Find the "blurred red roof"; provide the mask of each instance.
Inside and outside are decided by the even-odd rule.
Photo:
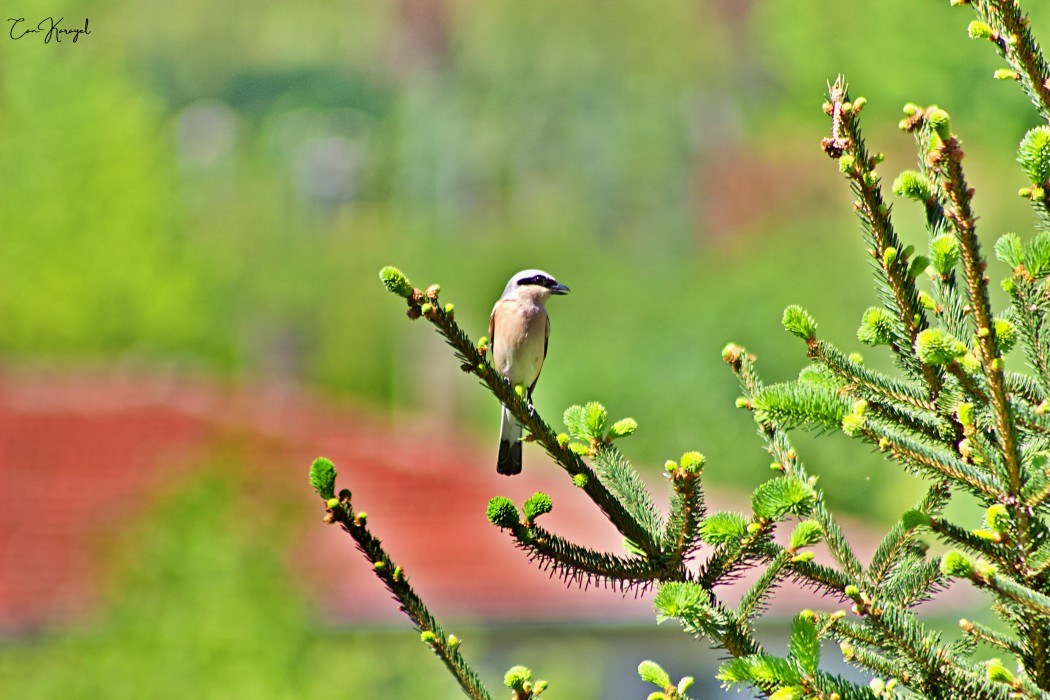
[[[97,598],[97,573],[91,544],[116,533],[127,518],[138,516],[147,496],[174,475],[200,465],[215,445],[233,440],[243,444],[261,486],[301,500],[305,516],[289,562],[304,578],[327,622],[379,623],[401,615],[345,532],[322,524],[323,507],[306,482],[307,466],[319,454],[333,459],[340,473],[339,486],[352,489],[354,509],[368,512],[370,525],[438,617],[483,622],[592,620],[600,622],[653,620],[649,595],[636,597],[600,588],[570,588],[534,567],[505,534],[487,523],[484,510],[491,495],[506,495],[519,504],[537,490],[550,494],[556,507],[543,524],[581,544],[615,552],[622,551],[622,539],[578,489],[535,447],[526,447],[525,474],[509,479],[495,474],[493,449],[420,423],[385,421],[284,388],[230,388],[199,381],[114,373],[93,374],[8,374],[0,382],[0,629],[14,631],[84,616]],[[789,612],[820,604],[811,593],[788,585],[777,597],[777,608]]]

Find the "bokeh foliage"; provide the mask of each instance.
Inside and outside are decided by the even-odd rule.
[[[851,23],[868,28],[863,51],[822,2],[666,3],[660,13],[635,1],[450,3],[420,19],[397,3],[308,4],[294,9],[235,4],[218,13],[203,3],[189,3],[158,32],[156,2],[62,3],[67,18],[90,15],[95,33],[73,47],[6,42],[0,87],[0,172],[4,172],[0,249],[0,351],[8,362],[144,362],[225,376],[280,375],[380,407],[436,408],[484,431],[493,423],[491,403],[470,388],[425,392],[422,370],[403,340],[406,331],[380,312],[373,271],[391,259],[444,280],[449,298],[483,310],[465,323],[484,329],[484,308],[513,270],[534,265],[549,268],[573,287],[574,296],[554,309],[555,339],[536,401],[555,411],[592,395],[594,386],[616,386],[615,395],[601,397],[614,412],[630,409],[647,428],[635,440],[641,458],[661,465],[656,446],[701,440],[713,458],[737,460],[741,482],[765,469],[762,458],[734,452],[751,428],[725,416],[736,390],[718,370],[717,352],[728,337],[749,337],[774,379],[794,365],[775,330],[777,291],[785,290],[823,319],[843,319],[827,336],[848,339],[871,297],[851,298],[849,281],[860,272],[849,213],[820,203],[845,200],[822,162],[808,108],[828,72],[845,69],[873,100],[871,123],[893,124],[893,106],[922,93],[950,107],[962,133],[988,134],[970,153],[972,178],[986,203],[985,234],[1027,227],[1025,207],[1008,196],[1022,182],[1009,155],[1027,126],[1024,96],[989,77],[996,64],[985,47],[958,40],[966,22],[935,3],[893,2],[850,6]],[[871,462],[866,466],[875,494],[841,505],[869,512],[902,485]],[[849,459],[833,442],[813,453],[830,493]],[[908,138],[889,132],[873,135],[889,148],[886,172],[909,167]],[[723,180],[737,183],[729,216],[711,189]],[[334,164],[317,155],[331,151],[343,156]],[[579,337],[616,351],[596,351]],[[917,225],[904,239],[921,242]]]

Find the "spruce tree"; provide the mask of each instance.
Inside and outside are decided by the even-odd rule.
[[[868,151],[859,126],[865,98],[852,98],[843,77],[830,84],[823,110],[830,120],[830,134],[820,145],[851,185],[866,254],[871,258],[877,303],[863,314],[857,336],[863,344],[887,347],[897,368],[892,373],[878,372],[819,336],[815,319],[799,306],[786,307],[782,326],[802,342],[809,361],[795,381],[764,385],[756,370],[756,358],[739,345],[728,344],[722,354],[742,388],[738,406],[751,412],[776,474],[753,491],[750,512],[708,512],[703,494],[704,455],[692,451],[666,464],[669,511],[663,518],[652,495],[618,445],[638,427],[630,417],[613,422],[599,403],[569,407],[562,416],[565,432],[555,431],[486,360],[487,339],[473,343],[456,323],[453,305],[439,303],[439,288],[416,289],[399,270],[387,266],[380,275],[387,289],[407,300],[409,319],[425,318],[443,335],[466,372],[472,374],[506,407],[626,539],[625,553],[594,552],[539,524],[554,504],[540,492],[519,507],[499,496],[488,502],[488,519],[533,561],[571,584],[598,582],[624,590],[652,590],[658,620],[677,619],[686,633],[729,653],[717,676],[728,686],[746,685],[776,700],[879,698],[1050,699],[1050,317],[1050,72],[1019,3],[1007,0],[951,0],[975,12],[968,36],[990,42],[1006,63],[995,77],[1019,82],[1045,123],[1030,130],[1019,145],[1018,162],[1031,184],[1019,193],[1034,207],[1036,234],[1027,241],[1007,233],[993,247],[1011,305],[997,314],[990,304],[987,259],[979,244],[973,193],[964,173],[962,144],[945,109],[907,104],[899,127],[914,137],[918,165],[896,177],[891,190],[923,209],[928,236],[927,251],[902,245],[878,168],[883,158]],[[816,480],[792,445],[789,430],[839,431],[878,450],[890,464],[924,478],[929,489],[884,536],[868,562],[859,559],[828,508]],[[335,492],[335,467],[321,458],[311,466],[311,483],[328,505],[326,520],[347,530],[428,644],[473,699],[493,697],[458,651],[458,639],[442,630],[353,504],[350,490]],[[754,626],[777,585],[790,578],[843,603],[838,613],[799,612],[792,623],[787,657],[771,655],[756,639]],[[936,632],[915,606],[940,594],[953,578],[982,589],[1004,632],[964,619],[954,636]],[[872,678],[867,686],[820,670],[821,643],[834,640],[845,659]],[[638,675],[658,688],[649,698],[686,699],[691,680],[672,681],[656,662],[645,660]],[[972,530],[943,516],[951,498],[969,493],[983,509],[983,526]],[[541,695],[547,686],[524,667],[514,667],[504,678],[515,700]],[[758,576],[734,607],[720,599],[716,588],[751,568]],[[933,537],[951,548],[944,556],[929,555],[925,540]],[[812,549],[824,542],[834,565],[816,564]],[[981,645],[1000,657],[979,663],[972,656]],[[787,547],[773,541],[776,530],[790,530]]]

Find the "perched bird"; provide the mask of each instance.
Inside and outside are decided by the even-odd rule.
[[[540,270],[531,269],[519,272],[510,279],[501,297],[495,304],[490,318],[489,331],[494,366],[513,386],[520,385],[526,388],[530,408],[532,404],[532,393],[546,357],[550,328],[550,324],[545,305],[551,295],[563,295],[569,292],[569,288],[559,283],[550,275]],[[502,409],[502,422],[497,467],[497,472],[506,475],[519,474],[522,468],[522,426],[504,405]]]

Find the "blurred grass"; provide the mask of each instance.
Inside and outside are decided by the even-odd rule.
[[[738,390],[719,352],[731,340],[755,351],[767,381],[792,378],[804,363],[804,348],[778,326],[783,307],[799,302],[817,318],[821,335],[887,369],[886,352],[861,349],[853,334],[862,312],[875,300],[845,181],[817,147],[828,126],[819,106],[825,81],[843,71],[856,94],[870,99],[863,118],[872,151],[886,151],[885,182],[915,161],[909,138],[895,129],[904,101],[948,108],[965,147],[986,251],[1003,231],[1030,232],[1030,215],[1014,192],[1025,182],[1014,162],[1016,143],[1036,120],[1018,86],[990,79],[998,63],[989,45],[964,38],[970,15],[941,2],[662,2],[658,13],[644,0],[298,3],[294,4],[181,2],[177,12],[156,0],[29,0],[19,14],[91,18],[92,33],[73,46],[0,41],[0,363],[10,366],[130,364],[213,375],[217,380],[280,378],[381,411],[442,417],[453,427],[491,435],[496,419],[494,402],[463,375],[431,329],[404,320],[401,304],[381,289],[375,273],[386,263],[400,266],[418,286],[437,281],[474,338],[486,333],[488,312],[510,274],[523,267],[545,267],[574,291],[550,305],[554,336],[535,400],[552,424],[569,404],[600,399],[615,417],[633,415],[642,427],[625,447],[639,467],[652,473],[687,449],[707,453],[709,484],[750,490],[769,471],[749,414],[732,408]],[[0,686],[5,696],[25,698],[454,696],[456,689],[413,635],[324,634],[282,572],[280,523],[300,522],[296,513],[262,527],[239,516],[235,485],[213,473],[169,496],[127,542],[106,612],[88,629],[8,642],[0,651]],[[800,454],[820,480],[832,508],[887,523],[910,505],[920,484],[845,438],[800,436]],[[587,698],[573,667],[599,663],[589,646],[575,658],[554,651],[534,664],[565,696]],[[894,214],[906,242],[925,245],[920,214],[902,203]],[[1046,9],[1028,2],[1037,36],[1049,29]]]
[[[819,108],[823,81],[843,70],[869,102],[865,117],[873,150],[886,150],[885,181],[913,162],[909,139],[894,129],[903,100],[936,101],[950,109],[968,152],[986,246],[1002,231],[1030,229],[1028,214],[1016,197],[1015,145],[1033,118],[1019,89],[989,79],[996,62],[989,47],[965,39],[966,12],[903,0],[851,6],[849,23],[818,2],[725,4],[668,3],[656,14],[641,0],[599,5],[582,2],[307,4],[301,9],[236,5],[216,14],[195,2],[158,37],[151,3],[63,3],[67,18],[87,13],[98,30],[76,47],[5,43],[0,94],[0,170],[8,174],[0,214],[6,234],[0,242],[0,356],[8,363],[137,363],[228,377],[281,377],[376,407],[436,412],[484,434],[493,426],[492,402],[462,378],[426,331],[409,326],[375,281],[379,266],[395,263],[421,284],[438,281],[475,337],[485,332],[488,308],[511,273],[527,266],[545,267],[575,290],[551,306],[555,337],[536,399],[551,420],[570,404],[596,398],[642,422],[630,451],[651,469],[688,448],[707,451],[714,483],[750,487],[766,466],[746,416],[733,414],[734,384],[718,352],[731,339],[757,352],[769,379],[786,379],[802,367],[803,350],[778,328],[781,308],[799,302],[816,314],[823,335],[851,350],[859,314],[874,301],[845,183],[816,147],[827,126]],[[878,459],[832,439],[807,444],[807,460],[846,510],[891,519],[902,509],[896,492],[910,479],[884,470]],[[898,213],[904,239],[924,246],[920,216],[905,206]],[[859,472],[873,493],[845,488]]]

